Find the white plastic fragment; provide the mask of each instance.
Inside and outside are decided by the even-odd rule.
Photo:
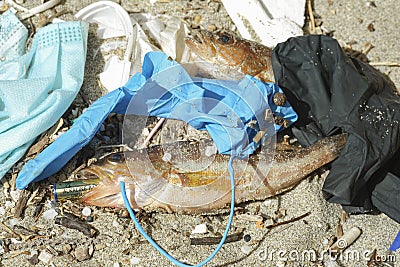
[[[42,213],[42,217],[45,219],[50,220],[54,220],[54,219],[57,215],[58,213],[54,210],[56,209],[51,209],[47,210]]]
[[[140,264],[140,258],[136,257],[132,257],[130,260],[130,264],[132,265],[136,265]]]
[[[166,152],[166,154],[165,152],[162,158],[162,160],[166,162],[170,162],[172,158],[172,155],[171,154]]]
[[[200,225],[196,225],[195,229],[192,232],[192,234],[202,234],[207,233],[208,230],[206,224],[198,224]]]
[[[91,214],[91,209],[88,207],[84,207],[82,210],[82,214],[85,216],[90,216]]]
[[[48,252],[44,250],[42,251],[41,251],[38,257],[38,259],[46,264],[49,264],[53,257],[53,255]]]
[[[23,243],[23,241],[16,238],[12,238],[10,239],[11,243],[15,244],[19,244]]]
[[[205,150],[205,155],[208,157],[212,156],[216,154],[217,154],[218,151],[216,146],[214,145],[210,145],[212,146],[207,146]]]
[[[75,16],[77,19],[98,24],[98,29],[97,33],[99,37],[103,39],[125,36],[127,40],[126,48],[123,60],[121,60],[117,57],[112,57],[105,65],[103,73],[100,74],[100,82],[110,91],[114,90],[123,85],[124,85],[129,78],[130,74],[131,63],[130,61],[132,56],[134,39],[134,32],[132,22],[127,12],[117,3],[110,1],[98,1],[80,10]]]
[[[226,10],[242,36],[247,39],[255,40],[259,39],[264,45],[271,47],[275,46],[277,43],[285,41],[290,37],[303,35],[302,27],[304,23],[305,1],[307,0],[287,0],[283,1],[269,0],[221,0]]]

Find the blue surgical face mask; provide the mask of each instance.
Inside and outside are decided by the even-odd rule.
[[[61,116],[73,101],[83,82],[88,26],[83,22],[65,22],[52,24],[40,29],[35,36],[29,52],[25,53],[27,31],[12,12],[7,11],[0,18],[0,177],[2,177],[25,152],[38,136],[53,125]]]

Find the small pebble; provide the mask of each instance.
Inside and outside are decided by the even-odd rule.
[[[49,264],[53,257],[53,255],[48,252],[44,250],[42,251],[41,251],[38,257],[38,259],[46,264]]]
[[[200,225],[196,225],[195,229],[192,232],[192,234],[202,234],[207,233],[208,230],[206,224],[198,224]]]
[[[198,25],[198,23],[199,25],[202,19],[202,16],[197,14],[194,18],[194,23]]]
[[[120,267],[120,264],[117,262],[116,261],[113,265],[113,267]]]
[[[6,211],[4,208],[4,207],[1,206],[0,209],[0,215],[3,215],[1,216],[5,215]]]
[[[72,249],[71,245],[69,244],[65,244],[62,248],[63,253],[65,254],[69,254]]]
[[[37,253],[33,255],[32,254],[31,258],[28,259],[28,261],[31,265],[35,265],[39,263],[39,258]]]
[[[207,30],[212,32],[216,30],[217,28],[215,24],[210,24],[209,26],[208,24]]]
[[[3,182],[3,188],[8,189],[10,188],[10,185],[8,181],[4,181],[6,182]]]
[[[98,251],[103,249],[106,248],[106,245],[101,243],[102,244],[96,244],[95,246],[95,250]]]
[[[86,221],[89,222],[93,222],[94,220],[93,216],[87,216]]]
[[[76,259],[81,262],[82,261],[84,261],[90,258],[89,250],[87,246],[83,245],[84,246],[79,246],[75,249],[74,254]]]
[[[245,254],[249,254],[252,250],[252,248],[248,245],[244,245],[241,247],[241,251]]]
[[[263,221],[257,221],[256,224],[256,228],[259,229],[263,229],[264,225]]]
[[[82,210],[82,214],[85,216],[90,216],[91,214],[91,209],[88,207],[84,207]]]
[[[278,92],[274,94],[273,99],[274,104],[278,106],[284,106],[286,102],[287,99],[284,93]]]
[[[246,234],[246,236],[245,234],[243,238],[245,242],[249,242],[251,240],[251,236],[248,234]]]

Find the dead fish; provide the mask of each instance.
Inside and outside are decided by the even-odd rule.
[[[79,175],[84,179],[98,180],[97,185],[81,196],[81,203],[94,206],[124,208],[119,182],[125,180],[128,197],[133,208],[143,208],[147,210],[164,209],[168,211],[179,211],[185,213],[197,213],[211,211],[227,206],[231,199],[231,188],[227,166],[230,156],[220,154],[204,155],[205,147],[212,145],[212,141],[204,141],[198,142],[180,142],[122,153],[111,154],[102,160],[80,171]],[[291,188],[312,172],[337,158],[346,141],[346,134],[342,134],[322,139],[310,147],[301,148],[287,145],[282,149],[278,145],[276,151],[270,150],[254,152],[247,160],[234,160],[233,168],[235,172],[236,193],[235,198],[236,203],[254,200],[262,200],[280,193]]]
[[[207,68],[213,68],[212,66],[218,69],[210,72],[217,73],[225,73],[229,78],[228,74],[232,74],[232,71],[243,74],[248,74],[257,78],[265,82],[274,82],[274,77],[271,59],[271,49],[261,44],[240,37],[226,31],[211,32],[206,30],[201,30],[192,38],[187,38],[186,43],[194,54],[212,65]]]

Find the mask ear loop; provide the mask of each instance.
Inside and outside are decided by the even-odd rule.
[[[134,223],[137,229],[146,239],[151,245],[155,248],[164,256],[173,263],[178,266],[183,267],[192,266],[194,265],[188,265],[179,261],[174,258],[158,245],[145,231],[141,226],[139,222],[135,216],[134,212],[130,205],[129,201],[127,197],[125,187],[125,183],[121,181],[120,184],[121,191],[124,203],[130,215],[130,216]],[[232,155],[228,163],[228,170],[230,175],[231,187],[231,192],[232,196],[231,198],[230,213],[227,225],[224,233],[219,244],[210,256],[202,262],[194,266],[196,267],[200,267],[212,260],[219,251],[224,243],[228,235],[229,230],[233,219],[234,214],[235,194],[235,188],[234,171],[232,165],[233,161],[236,156]]]

